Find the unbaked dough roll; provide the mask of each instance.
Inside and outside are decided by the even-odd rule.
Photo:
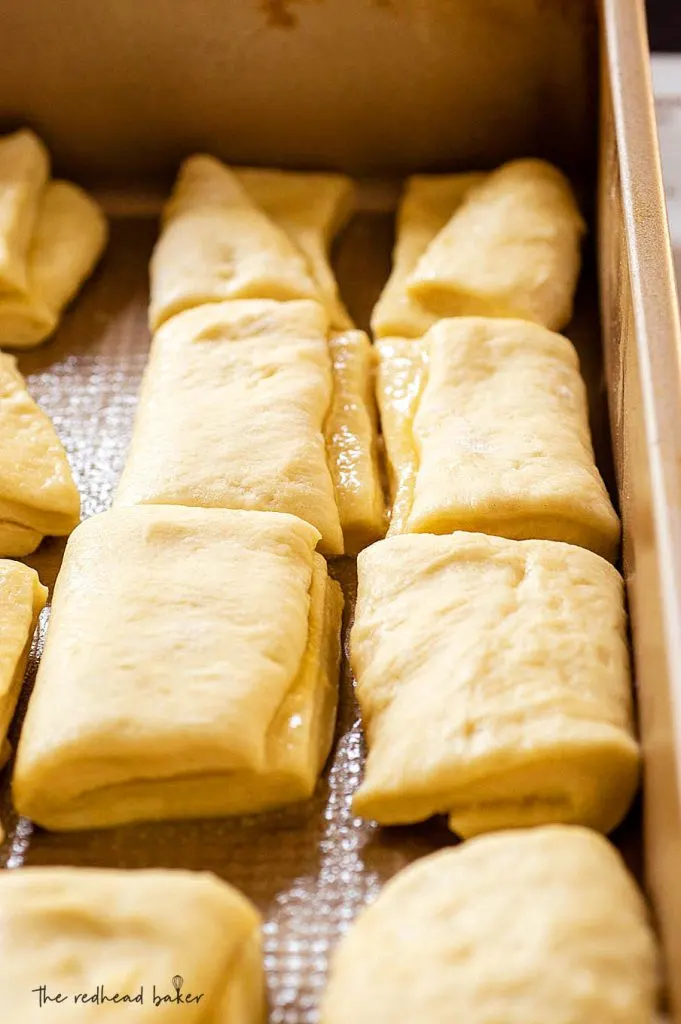
[[[40,1024],[48,1017],[86,1024],[128,1018],[138,1024],[167,1024],[179,1020],[194,1024],[265,1024],[265,990],[259,914],[249,900],[231,886],[211,874],[174,870],[125,871],[100,869],[28,867],[19,871],[3,871],[0,876],[0,984],[6,1019],[27,1024]]]
[[[332,742],[338,684],[341,593],[315,548],[319,535],[307,522],[285,514],[157,506],[114,510],[84,521],[69,541],[55,590],[48,636],[20,740],[13,782],[16,809],[48,828],[67,830],[111,825],[138,820],[240,814],[307,799],[312,793]]]
[[[379,355],[377,392],[394,496],[390,532],[445,533],[465,529],[519,539],[531,538],[559,540],[582,545],[610,559],[616,558],[620,525],[594,460],[588,421],[586,393],[574,347],[566,338],[527,321],[486,318],[456,318],[439,321],[420,341],[381,339],[377,344]]]
[[[64,450],[48,417],[31,398],[13,357],[0,353],[0,556],[20,557],[33,551],[46,535],[66,535],[78,524],[80,513],[80,499]]]
[[[284,231],[305,258],[308,270],[316,286],[319,298],[327,309],[331,326],[334,330],[345,330],[353,327],[352,321],[340,298],[337,283],[329,261],[329,251],[333,240],[346,223],[352,210],[354,199],[354,186],[350,178],[341,174],[296,172],[254,168],[231,168],[252,200]]]
[[[329,554],[343,553],[343,536],[325,449],[324,426],[332,397],[332,371],[327,339],[327,320],[322,306],[315,302],[236,301],[210,304],[174,317],[155,335],[141,390],[131,448],[116,497],[116,504],[167,504],[289,512],[313,524],[322,536],[320,549]]]
[[[8,754],[7,733],[21,689],[34,632],[41,612],[45,605],[48,591],[40,582],[36,571],[19,562],[0,558],[0,766],[6,762]]]
[[[344,539],[344,552],[351,555],[385,534],[387,526],[377,453],[377,419],[375,407],[373,350],[364,332],[350,330],[352,321],[340,298],[337,283],[327,255],[334,237],[346,223],[353,206],[354,188],[351,178],[336,174],[310,173],[235,167],[234,172],[251,197],[279,227],[283,229],[305,257],[309,271],[328,314],[331,331],[329,342],[332,361],[333,397],[326,424],[327,452]]]
[[[517,160],[502,166],[467,193],[461,206],[427,247],[407,281],[408,294],[439,317],[476,315],[524,318],[558,331],[571,319],[573,299],[580,270],[580,245],[586,228],[568,181],[557,168],[541,160]]]
[[[397,213],[396,238],[392,259],[392,272],[372,312],[371,325],[375,338],[388,336],[421,337],[438,317],[410,295],[407,289],[408,279],[430,243],[447,223],[463,201],[469,190],[484,179],[485,175],[477,173],[447,175],[416,175],[407,180]]]
[[[54,181],[47,185],[43,193],[33,236],[28,253],[28,278],[26,291],[0,293],[0,345],[13,348],[27,348],[45,341],[54,331],[64,308],[73,298],[92,271],[105,246],[108,235],[108,225],[103,213],[94,199],[76,185],[65,181]]]
[[[211,156],[195,155],[183,163],[172,195],[164,211],[162,231],[151,260],[151,289],[149,321],[152,332],[177,313],[205,304],[232,299],[269,299],[286,300],[317,297],[317,289],[308,271],[304,258],[286,234],[251,199],[232,171]]]
[[[377,419],[374,394],[374,349],[363,331],[349,331],[331,336],[329,343],[333,367],[333,397],[326,423],[327,451],[343,533],[345,554],[352,555],[385,535],[387,525],[377,447]]]
[[[504,828],[558,822],[584,824],[607,833],[624,817],[638,786],[638,749],[633,730],[623,585],[617,570],[602,558],[576,546],[544,541],[512,541],[480,534],[458,533],[449,536],[413,535],[389,538],[365,550],[358,558],[358,597],[349,650],[369,749],[364,779],[354,798],[354,811],[386,825],[422,821],[435,814],[448,814],[451,829],[463,836]]]
[[[6,291],[25,290],[28,286],[28,253],[36,221],[41,195],[49,177],[50,165],[49,155],[39,138],[30,130],[23,129],[0,138],[0,294]]]
[[[555,826],[486,836],[418,860],[388,883],[374,904],[362,912],[336,950],[321,1015],[322,1024],[497,1024],[652,1024],[657,1004],[657,952],[644,901],[616,850],[600,836],[583,828]]]

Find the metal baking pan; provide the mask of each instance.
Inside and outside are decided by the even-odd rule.
[[[681,343],[653,114],[642,0],[534,0],[199,0],[179,7],[168,0],[25,1],[2,4],[3,59],[0,63],[0,122],[8,129],[27,122],[42,134],[55,156],[55,169],[97,189],[112,218],[112,239],[105,259],[49,345],[19,359],[33,392],[53,419],[70,453],[87,516],[107,508],[128,446],[137,390],[147,355],[147,266],[161,200],[183,155],[204,149],[235,163],[345,170],[366,180],[356,214],[338,243],[335,261],[343,295],[359,325],[366,327],[371,306],[388,273],[397,182],[406,172],[488,168],[515,155],[544,155],[564,167],[580,190],[592,228],[571,335],[578,347],[587,384],[597,459],[621,510],[641,734],[645,757],[643,800],[614,837],[651,898],[667,960],[671,1013],[681,1018],[681,907],[681,778]],[[44,833],[12,814],[4,775],[2,865],[63,864],[212,869],[253,898],[263,914],[272,1024],[313,1023],[331,948],[358,910],[392,874],[416,858],[454,840],[440,820],[419,827],[382,830],[353,817],[349,802],[362,768],[363,746],[351,681],[345,665],[336,742],[322,782],[310,803],[254,818],[138,826],[64,835]],[[49,540],[30,561],[51,587],[63,553],[63,543]],[[333,567],[344,583],[351,615],[354,569],[348,561]],[[28,670],[27,696],[40,654],[46,613]]]

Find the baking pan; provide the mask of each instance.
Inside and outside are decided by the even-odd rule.
[[[339,241],[334,259],[344,298],[359,325],[366,327],[371,307],[388,273],[398,179],[407,172],[486,168],[515,155],[542,155],[561,163],[578,187],[592,228],[573,322],[567,333],[577,344],[588,389],[597,460],[623,514],[624,554],[645,764],[644,799],[613,837],[651,897],[667,959],[670,997],[681,1022],[681,926],[679,768],[681,729],[681,470],[677,446],[681,433],[681,348],[651,100],[643,9],[639,0],[604,0],[601,12],[588,0],[252,0],[200,0],[179,10],[170,0],[119,0],[5,3],[2,16],[5,58],[0,63],[0,118],[8,129],[26,121],[42,133],[55,155],[56,169],[96,187],[112,219],[112,240],[105,258],[49,345],[20,358],[20,367],[66,443],[88,516],[108,507],[129,443],[137,390],[147,355],[147,266],[163,196],[182,156],[202,148],[233,162],[340,169],[362,177],[357,212]],[[245,891],[263,912],[272,1024],[312,1024],[325,979],[329,952],[357,912],[394,873],[414,859],[455,840],[439,819],[418,827],[383,830],[354,817],[349,803],[363,766],[363,745],[351,680],[345,663],[335,746],[315,798],[304,805],[252,818],[133,826],[96,832],[51,835],[12,815],[5,776],[2,812],[7,834],[0,860],[9,869],[32,863],[211,869]],[[51,587],[61,560],[63,542],[48,540],[30,561]],[[332,566],[347,593],[346,627],[353,611],[354,565],[341,559]],[[29,665],[20,718],[39,658],[47,611]]]
[[[630,611],[644,767],[643,829],[645,880],[659,923],[666,956],[669,993],[677,1020],[681,1019],[681,822],[679,801],[681,749],[681,331],[656,132],[643,3],[604,0],[602,20],[598,245],[603,333],[612,438],[624,534],[623,561]]]

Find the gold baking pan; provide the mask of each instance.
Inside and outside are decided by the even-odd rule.
[[[69,1],[25,0],[3,10],[3,60],[0,64],[0,119],[8,129],[27,121],[41,133],[55,155],[57,169],[97,189],[112,218],[112,239],[105,258],[50,344],[19,359],[34,394],[52,417],[70,454],[87,517],[108,507],[129,443],[138,386],[147,356],[147,266],[162,198],[183,155],[202,148],[235,163],[342,169],[363,178],[357,211],[336,247],[335,263],[344,299],[362,328],[388,271],[398,179],[407,172],[487,168],[513,156],[543,155],[565,167],[581,193],[591,229],[574,321],[567,332],[577,345],[588,387],[597,460],[623,515],[624,551],[645,769],[643,800],[614,837],[651,898],[667,960],[672,1013],[681,1018],[681,902],[681,344],[652,109],[643,10],[641,0],[604,0],[601,11],[589,0],[202,0],[176,8],[166,0]],[[349,804],[363,763],[363,746],[351,681],[345,665],[335,746],[315,798],[306,805],[252,818],[125,827],[101,832],[48,834],[11,814],[5,772],[2,817],[8,831],[0,859],[8,869],[28,864],[167,866],[214,870],[251,896],[264,914],[266,962],[273,1024],[312,1024],[326,975],[328,954],[346,924],[392,874],[416,858],[455,841],[442,822],[383,831],[354,817]],[[64,543],[50,540],[29,560],[52,586]],[[333,568],[345,586],[351,615],[354,567],[344,560]],[[28,670],[27,693],[37,667],[46,613]]]

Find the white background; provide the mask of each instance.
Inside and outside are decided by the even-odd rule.
[[[681,54],[655,54],[652,58],[652,68],[655,93],[660,144],[667,199],[670,228],[677,272],[677,279],[681,289]]]

